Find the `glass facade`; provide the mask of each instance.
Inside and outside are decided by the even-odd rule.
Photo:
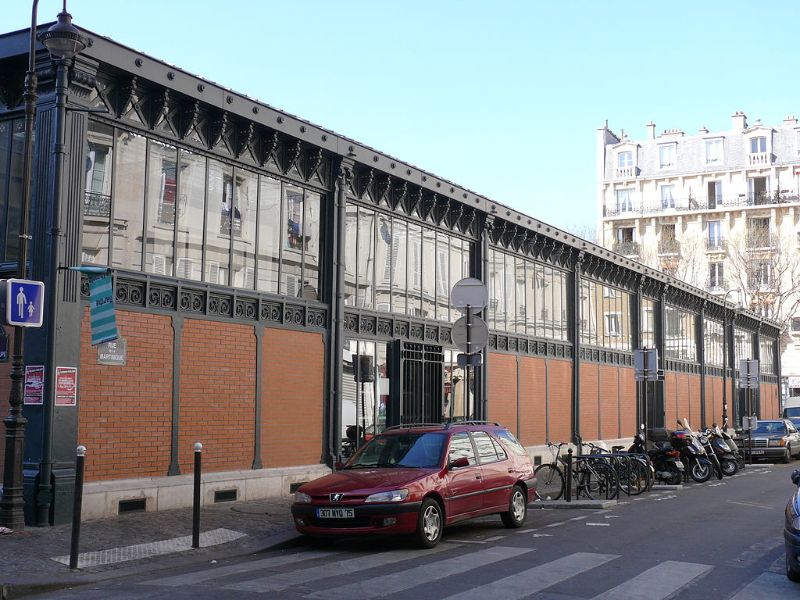
[[[735,362],[732,366],[738,370],[740,366],[740,361],[744,359],[751,360],[753,359],[753,334],[750,332],[739,327],[734,327],[734,334]]]
[[[491,248],[488,257],[489,268],[486,281],[489,294],[488,325],[491,329],[559,340],[569,340],[569,312],[567,308],[569,281],[569,274],[553,267]]]
[[[632,349],[631,322],[631,312],[630,293],[586,279],[581,279],[580,306],[580,338],[581,344],[628,351]]]
[[[656,302],[650,298],[643,297],[641,303],[640,326],[640,348],[656,348],[655,337],[655,310]]]
[[[703,324],[704,330],[704,344],[705,364],[713,366],[723,367],[724,330],[722,322],[706,318]]]
[[[345,304],[349,306],[452,322],[461,315],[450,307],[449,296],[451,287],[460,279],[469,275],[468,265],[472,244],[454,235],[353,204],[347,204],[345,229]]]
[[[319,300],[320,217],[323,206],[321,194],[245,169],[235,167],[210,157],[128,131],[91,121],[87,138],[82,253],[83,262],[223,285]]]
[[[775,340],[767,337],[761,337],[759,347],[759,368],[761,373],[771,374],[775,374],[775,358],[774,354]]]
[[[665,310],[664,353],[665,358],[693,362],[697,360],[696,320],[697,316],[692,312],[667,304]]]

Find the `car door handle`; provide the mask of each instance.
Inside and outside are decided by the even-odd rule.
[[[480,474],[476,474],[475,478],[479,480],[482,478]]]

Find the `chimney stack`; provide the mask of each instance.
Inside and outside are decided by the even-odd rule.
[[[784,120],[784,124],[790,126],[792,126],[797,125],[798,121],[796,117],[793,115],[789,116],[787,116]]]
[[[737,111],[732,117],[732,129],[735,131],[742,131],[747,128],[747,119],[745,114],[741,111]]]

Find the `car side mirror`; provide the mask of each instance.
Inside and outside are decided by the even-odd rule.
[[[450,461],[448,465],[450,469],[467,467],[470,463],[468,457],[460,457]]]
[[[800,470],[796,469],[797,470],[794,470],[791,476],[791,479],[794,484],[800,486]]]

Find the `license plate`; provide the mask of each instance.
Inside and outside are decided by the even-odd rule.
[[[354,518],[354,509],[350,508],[317,508],[317,518],[332,518],[337,519]]]
[[[755,455],[760,455],[764,454],[764,450],[758,450],[754,449],[753,451],[752,449],[752,454]]]

